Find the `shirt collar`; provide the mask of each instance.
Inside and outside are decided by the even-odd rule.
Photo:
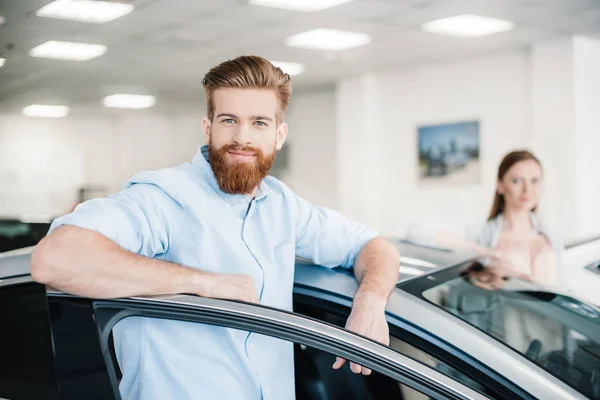
[[[539,218],[538,217],[535,212],[530,212],[529,214],[529,218],[532,225],[533,229],[540,233],[546,234],[545,230],[540,222]],[[502,231],[502,226],[504,221],[503,214],[501,213],[495,218],[495,222],[498,226],[498,232]]]
[[[222,191],[217,182],[213,171],[208,160],[209,159],[208,144],[200,147],[198,151],[192,160],[192,164],[199,169],[205,181],[209,183],[212,189],[226,202],[230,204],[235,204],[244,202],[248,203],[252,200],[245,195],[237,194],[229,194]],[[253,199],[257,201],[261,200],[267,196],[267,186],[262,180]]]

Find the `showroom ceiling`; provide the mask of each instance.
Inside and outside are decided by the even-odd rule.
[[[317,12],[299,12],[253,5],[244,0],[128,0],[136,8],[130,13],[109,23],[97,24],[38,17],[35,12],[52,1],[48,0],[0,0],[0,14],[5,20],[0,29],[0,50],[7,62],[0,70],[0,107],[7,110],[35,103],[65,103],[82,108],[99,106],[103,96],[115,93],[146,92],[163,99],[186,102],[201,97],[201,77],[212,65],[241,54],[259,54],[272,60],[301,63],[305,72],[293,78],[296,90],[334,83],[339,78],[368,72],[414,68],[419,66],[459,61],[493,53],[524,50],[533,43],[574,35],[600,35],[600,0],[356,0]],[[470,38],[451,37],[423,31],[421,27],[424,23],[461,14],[474,14],[511,21],[515,29],[487,36]],[[368,44],[342,51],[319,51],[286,46],[286,39],[293,35],[319,28],[328,28],[362,33],[371,37]],[[78,62],[35,58],[28,55],[31,49],[49,40],[91,43],[107,46],[104,54],[88,61]]]

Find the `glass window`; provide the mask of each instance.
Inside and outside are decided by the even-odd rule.
[[[50,224],[46,223],[31,223],[14,220],[0,220],[0,253],[8,251],[36,245],[46,234],[49,229]]]
[[[514,279],[504,279],[493,274],[479,264],[472,264],[467,267],[457,268],[411,283],[413,289],[417,288],[422,297],[478,328],[534,362],[591,399],[600,399],[600,312],[595,308],[571,297],[545,290],[532,284]]]

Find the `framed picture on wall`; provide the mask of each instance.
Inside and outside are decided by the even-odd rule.
[[[419,182],[449,185],[478,184],[481,178],[479,155],[480,151],[480,123],[476,120],[432,125],[426,125],[418,127],[418,160]]]

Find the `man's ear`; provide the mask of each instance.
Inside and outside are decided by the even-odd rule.
[[[280,150],[285,142],[288,132],[288,127],[287,125],[284,121],[283,123],[279,124],[277,128],[276,145],[276,150]]]
[[[210,139],[211,128],[211,124],[210,120],[206,117],[202,119],[202,127],[206,143],[207,144],[209,143]]]

